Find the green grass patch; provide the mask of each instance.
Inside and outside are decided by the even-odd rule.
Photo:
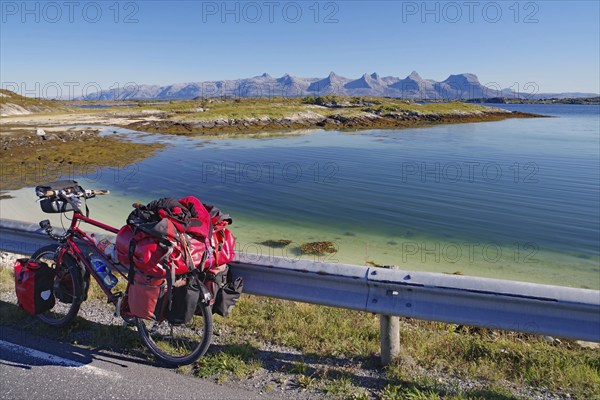
[[[215,378],[220,382],[226,381],[233,377],[237,379],[245,379],[251,376],[261,368],[261,362],[255,358],[256,348],[247,343],[242,344],[235,344],[224,346],[222,351],[206,355],[200,358],[194,365],[192,369],[195,376],[206,378]]]
[[[13,291],[14,289],[14,270],[12,265],[5,264],[0,266],[0,292]]]
[[[401,330],[401,342],[412,344],[402,348],[403,353],[398,363],[388,368],[390,377],[398,379],[410,375],[410,363],[403,362],[403,358],[413,360],[419,366],[430,371],[448,372],[459,377],[483,380],[496,383],[507,381],[519,385],[544,388],[554,392],[564,391],[585,398],[600,396],[600,350],[584,349],[569,341],[559,345],[550,343],[540,337],[506,332],[491,332],[487,330],[481,330],[475,333],[453,331],[455,326],[438,323],[431,326],[431,322],[428,330],[426,324],[417,324],[417,328]]]
[[[434,387],[429,386],[421,386],[410,384],[389,384],[382,389],[379,394],[379,399],[384,400],[528,400],[528,398],[514,395],[506,389],[492,386],[485,389],[470,389],[464,390],[458,389],[452,392],[440,388],[439,385]]]
[[[339,378],[333,379],[327,382],[323,386],[323,390],[329,398],[341,398],[345,399],[352,395],[356,389],[349,377],[341,377]]]
[[[377,316],[371,314],[341,309],[336,309],[274,299],[249,296],[244,296],[238,304],[231,318],[219,319],[223,325],[234,329],[237,335],[245,336],[249,332],[256,332],[261,339],[285,346],[295,347],[307,352],[327,356],[347,355],[367,357],[377,352],[379,336],[379,320]]]
[[[54,101],[37,98],[22,96],[14,92],[4,89],[0,89],[0,105],[7,103],[15,104],[31,111],[42,110],[49,111],[49,109],[65,109],[63,103],[58,101]]]

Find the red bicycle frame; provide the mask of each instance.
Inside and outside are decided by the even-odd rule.
[[[123,270],[117,267],[114,262],[99,249],[97,247],[93,239],[85,232],[79,228],[79,223],[84,222],[115,234],[119,231],[118,229],[85,216],[74,211],[65,244],[61,245],[57,257],[57,265],[61,265],[64,254],[68,253],[73,256],[78,264],[83,266],[94,278],[108,297],[108,301],[116,305],[120,295],[119,293],[113,293],[111,289],[106,286],[92,265],[88,258],[77,244],[76,238],[83,242],[88,246],[110,267],[111,271],[117,271],[121,276],[125,277]]]

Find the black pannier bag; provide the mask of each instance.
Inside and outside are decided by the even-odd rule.
[[[231,311],[238,301],[243,290],[243,281],[241,277],[232,282],[231,273],[227,265],[221,265],[213,269],[206,270],[206,277],[204,281],[206,287],[210,290],[213,295],[214,299],[212,307],[212,312],[224,317],[228,316]]]
[[[243,290],[243,281],[241,277],[238,277],[235,281],[226,283],[217,293],[213,307],[213,313],[226,317],[237,303],[240,297]]]
[[[169,310],[167,313],[167,319],[171,324],[178,325],[185,324],[191,321],[194,315],[202,293],[201,283],[196,274],[191,274],[182,280],[185,282],[179,286],[173,286],[171,296],[171,302]]]

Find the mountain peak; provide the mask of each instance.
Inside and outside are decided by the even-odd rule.
[[[375,80],[380,80],[380,77],[378,73],[375,72],[371,74],[370,77]]]
[[[461,74],[451,75],[443,82],[448,83],[467,84],[476,85],[480,84],[478,77],[474,74],[470,73],[463,73]]]
[[[420,75],[415,71],[413,70],[407,78],[417,81],[421,81],[422,79]]]
[[[294,84],[297,80],[298,79],[292,76],[288,73],[285,73],[283,76],[275,80],[281,84],[286,85],[290,85]]]
[[[360,78],[348,82],[343,86],[347,89],[373,89],[377,84],[377,83],[370,74],[364,73]]]

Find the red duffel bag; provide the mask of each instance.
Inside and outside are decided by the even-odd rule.
[[[158,278],[165,278],[166,272],[161,264],[161,260],[170,263],[175,267],[175,273],[178,275],[191,271],[186,261],[187,257],[185,250],[180,244],[176,242],[168,260],[163,260],[168,250],[160,245],[160,240],[142,231],[134,232],[134,227],[125,224],[117,234],[116,245],[118,260],[122,265],[129,266],[130,262],[130,244],[134,239],[133,254],[133,260],[135,268],[144,274]]]

